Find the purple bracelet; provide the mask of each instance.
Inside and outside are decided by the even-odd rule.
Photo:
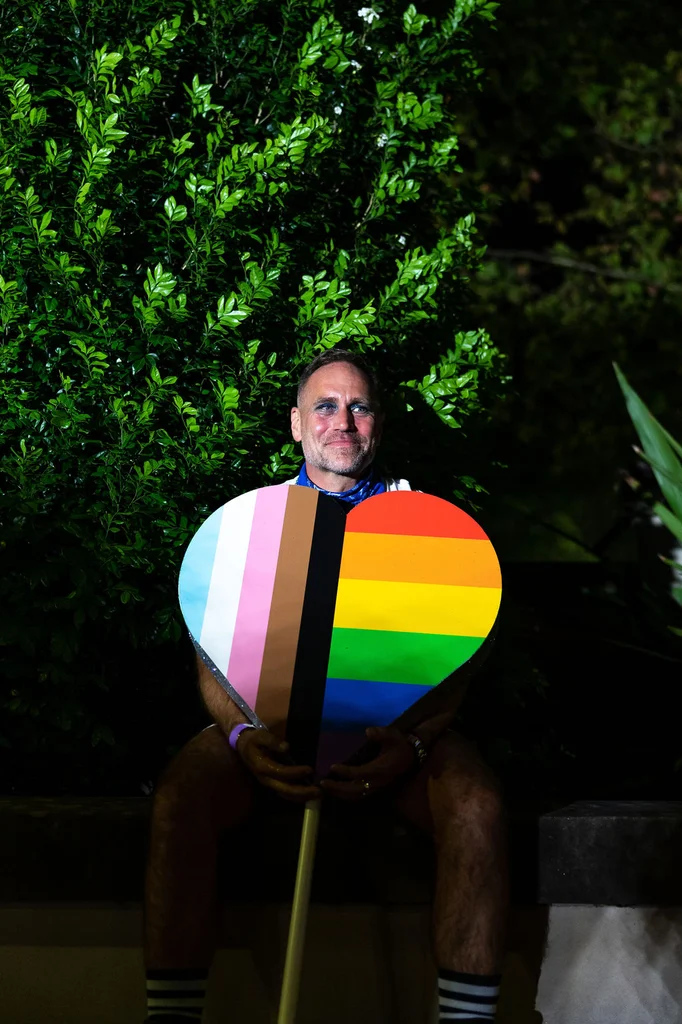
[[[232,729],[229,735],[228,741],[231,748],[236,751],[236,747],[237,741],[240,735],[244,730],[256,728],[252,723],[241,723]]]

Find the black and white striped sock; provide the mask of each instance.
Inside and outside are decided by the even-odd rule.
[[[470,974],[441,969],[438,975],[439,1001],[439,1021],[475,1021],[488,1022],[494,1019],[499,991],[501,976]]]
[[[208,972],[207,969],[147,970],[147,997],[148,1021],[152,1024],[163,1024],[167,1021],[200,1021],[204,1004]]]

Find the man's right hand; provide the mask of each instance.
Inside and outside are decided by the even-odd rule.
[[[321,797],[321,788],[312,782],[313,772],[312,767],[284,764],[276,758],[286,754],[289,748],[287,743],[280,740],[266,729],[256,728],[243,731],[237,738],[236,750],[242,761],[260,784],[270,789],[285,799],[296,802],[304,802]]]

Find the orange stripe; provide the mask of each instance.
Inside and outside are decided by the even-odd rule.
[[[465,539],[422,536],[346,532],[340,574],[341,579],[354,579],[501,588],[501,575],[498,560],[491,542],[487,540]]]
[[[487,535],[471,516],[449,502],[436,496],[414,491],[397,491],[375,496],[364,501],[349,512],[346,525],[346,533],[355,532],[459,538],[487,539]]]

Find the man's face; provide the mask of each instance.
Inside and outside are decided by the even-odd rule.
[[[367,379],[363,373],[351,364],[339,362],[318,369],[306,383],[298,407],[292,408],[291,425],[294,440],[301,442],[307,464],[320,470],[354,478],[360,477],[373,459],[380,440],[382,419]]]

